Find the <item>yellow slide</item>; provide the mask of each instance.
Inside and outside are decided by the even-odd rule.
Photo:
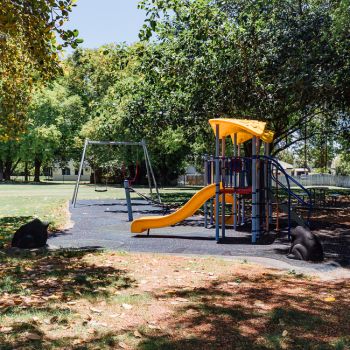
[[[168,215],[162,216],[154,216],[142,217],[133,221],[131,225],[131,233],[140,233],[145,231],[149,229],[165,227],[170,226],[182,221],[188,217],[192,216],[206,201],[215,195],[215,184],[212,184],[205,187],[198,192],[183,206],[176,211]]]

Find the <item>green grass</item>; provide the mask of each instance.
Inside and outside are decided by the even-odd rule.
[[[51,231],[64,227],[68,220],[67,205],[71,199],[75,184],[72,182],[63,183],[53,182],[44,182],[40,184],[24,184],[22,183],[0,184],[0,196],[1,200],[0,211],[0,247],[10,240],[17,228],[36,217],[40,218],[41,220],[50,222]],[[81,184],[79,191],[78,200],[83,199],[101,200],[106,199],[112,199],[123,200],[125,197],[125,189],[117,186],[110,186],[107,192],[95,192],[93,185]],[[163,202],[180,203],[189,199],[198,188],[166,188],[160,190]],[[140,187],[139,191],[149,196],[148,189]],[[132,193],[132,198],[139,198],[136,193]]]
[[[325,323],[325,321],[319,317],[313,315],[308,312],[302,311],[296,309],[292,309],[276,308],[271,313],[270,317],[273,324],[278,325],[282,327],[298,327],[308,331],[314,330],[316,329]],[[284,326],[281,325],[281,322],[283,322]]]

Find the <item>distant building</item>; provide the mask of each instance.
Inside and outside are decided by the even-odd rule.
[[[186,169],[184,175],[179,176],[178,181],[178,185],[180,185],[187,186],[185,185],[194,186],[200,186],[204,185],[204,177],[203,173],[199,173],[193,165],[189,165]]]
[[[330,169],[331,173],[331,174],[336,175],[337,169],[341,163],[341,157],[342,156],[338,155],[332,160]]]
[[[294,168],[292,171],[292,176],[296,176],[307,175],[311,172],[310,171],[308,168]]]
[[[293,169],[294,171],[294,167],[293,165],[283,161],[279,160],[278,161],[284,170],[285,170],[288,175],[292,175]]]
[[[66,166],[67,167],[61,168],[59,164],[57,163],[52,167],[51,172],[52,180],[55,181],[75,181],[77,180],[79,168],[73,160],[70,160]],[[81,180],[82,181],[90,181],[90,177],[92,172],[92,170],[90,166],[86,164],[85,163],[82,171]]]
[[[298,168],[295,168],[293,165],[283,161],[279,160],[278,160],[282,167],[286,172],[288,175],[292,176],[296,176],[307,175],[310,173],[310,169],[302,167]]]

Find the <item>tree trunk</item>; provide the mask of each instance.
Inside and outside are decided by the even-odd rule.
[[[11,160],[7,159],[5,160],[4,175],[4,180],[6,181],[10,181],[11,179],[12,162]]]
[[[40,171],[42,163],[42,161],[36,158],[34,162],[34,182],[40,182]]]
[[[2,160],[0,160],[0,181],[3,181],[4,179],[4,165]]]
[[[29,181],[29,175],[28,166],[28,162],[25,162],[24,175],[24,181],[27,182]]]

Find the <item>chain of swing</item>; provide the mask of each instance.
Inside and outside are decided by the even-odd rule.
[[[94,187],[95,192],[108,192],[108,179],[115,174],[113,170],[114,166],[113,162],[107,162],[103,164],[100,168],[102,169],[102,173],[101,177],[104,180],[102,185],[97,184],[97,178],[96,173],[97,168],[94,161],[93,171]],[[139,149],[136,147],[136,163],[131,164],[134,167],[133,172],[133,176],[127,176],[127,173],[130,168],[126,166],[125,162],[122,162],[121,169],[121,173],[123,180],[127,179],[130,186],[134,184],[138,179],[140,175]],[[110,150],[112,149],[110,145]],[[130,146],[132,151],[132,146]],[[111,151],[108,153],[111,154]],[[117,169],[117,167],[114,168]]]

